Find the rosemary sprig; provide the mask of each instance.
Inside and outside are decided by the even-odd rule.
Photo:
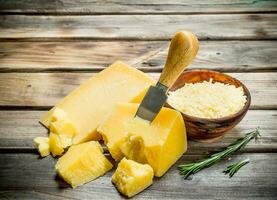
[[[247,143],[253,139],[257,140],[260,136],[259,130],[258,128],[253,131],[248,133],[242,138],[239,139],[235,142],[227,147],[222,151],[215,153],[211,155],[207,158],[193,163],[182,165],[181,164],[178,168],[179,170],[181,175],[183,175],[185,179],[189,177],[192,174],[194,174],[205,168],[206,168],[214,164],[223,158],[224,158],[235,152],[244,148]]]
[[[245,165],[250,162],[248,158],[246,159],[241,161],[237,163],[231,165],[226,168],[223,172],[223,173],[228,174],[229,174],[230,179],[239,169]]]

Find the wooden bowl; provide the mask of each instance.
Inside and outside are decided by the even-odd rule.
[[[240,122],[247,112],[249,108],[251,100],[250,92],[241,82],[234,78],[228,75],[219,72],[207,70],[193,70],[191,71],[187,71],[181,74],[177,80],[174,84],[170,89],[170,91],[174,91],[177,89],[182,87],[186,83],[194,83],[199,82],[208,81],[212,78],[214,82],[218,82],[235,85],[237,87],[242,87],[247,98],[247,101],[243,108],[238,112],[229,116],[214,119],[202,118],[197,117],[188,115],[180,111],[182,115],[185,122],[188,138],[194,140],[202,142],[212,142],[222,137],[225,133],[231,129]],[[166,106],[171,107],[169,108],[176,109],[167,103],[166,102]]]

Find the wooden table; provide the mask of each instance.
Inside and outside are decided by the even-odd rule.
[[[157,78],[164,64],[170,37],[178,30],[186,29],[195,32],[199,38],[201,47],[197,58],[190,68],[195,69],[201,68],[217,70],[228,73],[245,83],[250,90],[252,97],[251,108],[242,122],[221,140],[211,144],[205,144],[189,141],[189,150],[163,177],[155,180],[153,185],[133,199],[277,199],[277,40],[277,1],[227,0],[209,0],[205,1],[179,0],[170,1],[166,0],[139,1],[117,0],[105,1],[101,0],[76,2],[68,0],[53,0],[49,2],[33,0],[0,0],[0,161],[0,199],[119,199],[124,197],[119,194],[111,183],[112,171],[100,178],[74,190],[57,177],[54,168],[55,160],[50,156],[41,160],[33,146],[32,139],[37,136],[47,136],[47,131],[37,122],[40,116],[82,82],[117,60],[121,60],[148,73]],[[257,142],[251,142],[241,154],[237,154],[193,176],[192,180],[185,180],[178,174],[177,165],[183,163],[188,163],[204,157],[208,153],[229,144],[259,126],[263,137]],[[244,167],[231,179],[221,172],[226,166],[247,157],[251,162]]]

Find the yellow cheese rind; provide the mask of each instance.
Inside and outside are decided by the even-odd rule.
[[[123,156],[141,163],[148,163],[153,169],[156,176],[160,177],[180,158],[187,148],[186,133],[183,118],[179,112],[168,108],[162,108],[158,115],[151,124],[147,121],[139,118],[134,118],[136,112],[139,104],[126,103],[124,104],[118,104],[114,110],[97,129],[103,136],[104,141],[107,146],[110,153],[115,160],[120,160]]]
[[[117,169],[112,177],[112,181],[116,186],[119,192],[129,197],[131,197],[137,194],[142,191],[148,187],[152,184],[152,182],[154,174],[153,170],[150,165],[146,164],[141,164],[131,160],[127,160],[126,158],[123,158],[118,165]]]
[[[72,143],[76,144],[91,140],[97,140],[102,137],[97,133],[96,129],[102,121],[117,103],[124,102],[139,101],[149,86],[154,84],[154,80],[146,74],[121,62],[115,62],[115,63],[86,81],[68,95],[52,109],[41,118],[41,123],[48,127],[52,121],[54,109],[61,109],[66,113],[66,117],[72,121],[78,129]]]
[[[50,132],[49,140],[50,150],[50,151],[53,156],[54,157],[62,155],[64,151],[62,142],[61,141],[59,135],[58,135],[54,133]]]
[[[40,152],[41,157],[45,157],[49,155],[50,154],[49,139],[48,137],[37,137],[34,139],[35,145],[35,146],[38,150],[39,154]]]
[[[103,154],[103,150],[99,143],[95,141],[90,141],[92,142],[88,142],[76,145],[71,146],[67,152],[60,158],[55,166],[58,174],[68,183],[74,188],[84,184],[97,178],[98,177],[103,175],[110,170],[113,166],[109,161]]]

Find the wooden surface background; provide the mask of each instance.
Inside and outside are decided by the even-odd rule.
[[[277,36],[277,2],[273,0],[170,0],[111,0],[107,1],[99,0],[92,1],[54,0],[49,1],[39,0],[0,0],[0,199],[120,199],[124,197],[119,194],[111,183],[112,172],[74,190],[56,176],[54,168],[55,160],[51,157],[40,159],[34,148],[32,139],[37,136],[46,136],[47,132],[38,122],[39,117],[73,89],[85,80],[117,60],[121,60],[157,78],[163,67],[170,38],[176,31],[184,29],[194,31],[199,38],[201,47],[197,58],[190,67],[190,69],[206,68],[228,73],[242,81],[250,90],[253,99],[251,107],[243,121],[222,139],[212,144],[205,144],[189,141],[189,150],[163,177],[155,180],[153,185],[133,199],[277,199]],[[245,149],[243,154],[239,153],[193,176],[192,180],[183,180],[177,169],[178,164],[191,162],[201,158],[211,152],[229,144],[258,126],[261,128],[262,138],[256,142],[252,141]],[[244,158],[250,158],[250,163],[244,167],[231,179],[220,172],[228,165]]]

